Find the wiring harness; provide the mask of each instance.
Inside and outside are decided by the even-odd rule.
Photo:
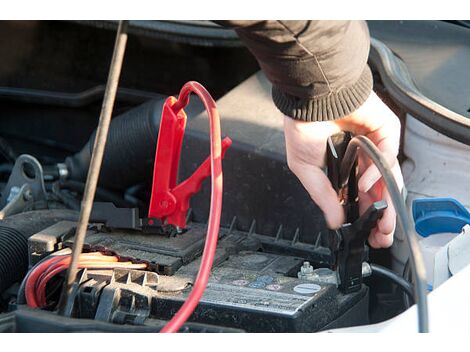
[[[47,285],[51,279],[64,271],[69,267],[71,260],[71,255],[58,255],[48,258],[41,262],[32,269],[28,275],[25,282],[25,296],[27,305],[32,308],[44,308],[47,306],[46,291]],[[79,257],[78,267],[90,269],[113,269],[117,268],[136,269],[143,269],[147,268],[147,264],[143,263],[134,263],[127,261],[122,261],[116,256],[111,256],[105,255],[99,252],[93,252],[91,253],[82,253]]]

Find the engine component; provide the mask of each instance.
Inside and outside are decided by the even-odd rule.
[[[285,253],[311,253],[309,260],[315,268],[335,262],[335,254],[327,248],[319,245],[313,252],[311,245],[298,242],[284,241],[283,246],[276,247],[272,246],[273,237],[237,231],[235,222],[231,228],[221,228],[213,267],[207,288],[198,306],[190,318],[191,322],[241,329],[250,332],[310,332],[328,328],[357,325],[367,323],[368,289],[364,284],[358,291],[351,293],[342,293],[335,284],[298,279],[297,273],[304,262],[304,257]],[[74,296],[69,299],[73,306],[69,313],[71,317],[92,319],[119,324],[133,324],[151,326],[161,321],[170,319],[188,297],[198,272],[200,257],[204,244],[205,225],[191,222],[186,233],[170,237],[141,233],[135,231],[110,229],[97,225],[89,229],[84,250],[112,253],[120,257],[148,263],[148,271],[120,270],[97,270],[89,269],[81,271],[75,285]],[[55,242],[56,247],[71,247],[73,240],[74,222],[61,222],[30,238],[30,248],[35,250],[35,257],[48,255],[47,251],[40,253],[39,247],[45,248],[45,235],[49,236],[50,243]]]
[[[297,275],[299,279],[310,280],[314,277],[314,269],[310,264],[308,261],[305,261],[300,269],[300,270]]]
[[[159,102],[151,101],[127,112],[113,119],[111,123],[102,166],[102,172],[100,176],[100,185],[113,188],[124,188],[140,181],[138,175],[149,173],[152,164],[158,131]],[[92,150],[96,134],[96,130],[81,151],[65,160],[69,174],[70,180],[84,181],[90,163]],[[136,170],[130,173],[129,170]]]
[[[371,275],[374,275],[385,278],[393,282],[403,289],[403,291],[407,294],[410,299],[413,299],[413,289],[412,285],[406,280],[398,274],[384,267],[375,264],[371,264],[370,267]]]
[[[38,160],[32,156],[28,155],[20,155],[17,159],[13,168],[6,186],[3,190],[0,200],[0,220],[10,215],[17,214],[26,210],[46,208],[47,206],[46,194],[42,167]]]
[[[41,262],[29,272],[24,282],[25,297],[29,307],[36,308],[44,308],[47,304],[47,299],[46,290],[48,282],[61,272],[66,270],[70,266],[71,258],[71,254],[53,256]],[[131,269],[144,269],[148,266],[144,263],[121,262],[118,257],[114,256],[104,255],[99,252],[93,252],[91,253],[80,253],[77,265],[81,268],[104,269],[126,268]],[[66,312],[68,307],[66,306]]]
[[[455,199],[451,198],[420,198],[413,200],[412,209],[416,232],[419,234],[419,239],[426,267],[426,270],[428,290],[433,290],[459,271],[466,265],[470,263],[467,253],[470,246],[470,238],[468,235],[470,232],[470,212],[459,202]]]
[[[0,222],[0,293],[15,283],[22,280],[28,268],[28,238],[32,235],[62,220],[68,220],[75,221],[77,218],[77,213],[69,210],[40,210],[38,211],[33,211],[11,216],[1,221]],[[57,250],[53,246],[50,251]]]
[[[27,255],[27,240],[23,234],[15,229],[4,226],[0,226],[0,292],[2,292],[14,283],[20,280],[26,272],[28,266]]]
[[[319,283],[325,283],[334,284],[339,287],[339,280],[338,276],[336,272],[328,268],[323,268],[313,269],[309,262],[304,262],[304,263],[297,275],[301,279],[307,280]],[[372,271],[371,266],[366,262],[362,262],[362,277],[367,277],[371,275]]]

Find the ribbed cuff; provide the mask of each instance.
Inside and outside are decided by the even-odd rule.
[[[274,103],[279,110],[286,115],[294,119],[309,122],[335,120],[347,116],[359,108],[364,103],[371,93],[373,83],[372,72],[367,64],[365,69],[356,83],[351,86],[340,89],[336,92],[316,98],[308,99],[304,99],[292,96],[282,92],[273,84],[272,95]]]

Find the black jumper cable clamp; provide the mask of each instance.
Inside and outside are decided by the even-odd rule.
[[[346,217],[346,223],[336,230],[329,230],[329,237],[330,248],[336,255],[335,269],[337,273],[339,288],[343,293],[350,293],[360,290],[363,281],[362,270],[362,263],[368,259],[368,250],[366,242],[372,229],[376,227],[378,221],[387,207],[387,203],[383,200],[374,203],[359,217],[357,174],[357,160],[344,160],[344,154],[352,137],[350,133],[338,133],[328,138],[327,145],[327,175],[344,208]],[[353,166],[346,173],[343,163]]]
[[[187,117],[182,107],[176,111],[172,108],[178,100],[174,97],[170,97],[165,101],[162,111],[158,136],[154,166],[151,198],[147,218],[139,218],[138,209],[134,208],[117,208],[111,203],[95,202],[93,208],[91,216],[92,221],[102,223],[107,227],[111,228],[132,229],[151,234],[159,234],[173,236],[184,232],[186,228],[187,214],[190,207],[190,198],[200,190],[203,181],[211,175],[211,161],[209,157],[185,180],[177,184],[178,169]],[[228,136],[222,140],[222,159],[232,142]]]

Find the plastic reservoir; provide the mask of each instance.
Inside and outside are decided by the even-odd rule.
[[[434,283],[433,284],[434,278],[435,259],[438,252],[458,235],[454,233],[444,233],[440,234],[437,234],[421,239],[420,243],[423,256],[425,264],[426,272],[426,281],[428,286],[428,290],[432,290]]]
[[[470,209],[470,146],[463,144],[441,134],[419,121],[411,115],[407,115],[404,137],[404,150],[407,160],[401,165],[407,192],[407,205],[411,216],[412,210],[412,204],[415,199],[422,198],[449,197],[458,200],[466,209]],[[404,234],[397,229],[392,249],[393,269],[401,274],[409,255],[409,251]],[[424,238],[420,237],[421,244],[426,247],[425,251],[432,252],[438,247],[448,241],[451,235],[443,233],[437,237],[423,242]]]

